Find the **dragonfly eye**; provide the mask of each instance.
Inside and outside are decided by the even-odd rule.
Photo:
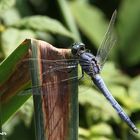
[[[85,44],[81,43],[74,43],[72,46],[72,50],[71,51],[73,55],[80,55],[82,51],[83,53],[85,50]]]

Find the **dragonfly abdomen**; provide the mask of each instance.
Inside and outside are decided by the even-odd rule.
[[[134,124],[130,119],[127,114],[126,114],[122,108],[114,98],[110,92],[107,88],[103,80],[100,76],[101,75],[96,74],[98,75],[95,75],[92,79],[94,83],[100,90],[106,98],[111,104],[115,110],[116,110],[120,117],[131,127],[134,132],[138,133],[138,130]]]

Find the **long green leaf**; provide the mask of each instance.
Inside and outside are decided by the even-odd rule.
[[[24,18],[18,22],[13,25],[14,27],[23,28],[29,29],[42,31],[46,32],[50,32],[51,33],[63,35],[69,37],[74,38],[74,37],[60,22],[56,20],[46,16],[30,16],[32,17],[28,17]]]
[[[76,41],[81,41],[80,35],[76,26],[76,24],[72,15],[69,5],[66,0],[57,0],[62,13],[64,19],[66,24],[69,29],[76,37]]]
[[[29,72],[28,63],[23,63],[22,60],[23,60],[29,56],[29,52],[28,52],[30,44],[30,40],[25,40],[11,55],[0,64],[0,93],[2,108],[2,114],[1,119],[2,117],[2,123],[4,123],[13,113],[17,111],[17,110],[29,97],[30,96],[26,96],[22,98],[20,98],[17,96],[15,96],[18,92],[19,91],[24,88],[30,83],[30,79]]]

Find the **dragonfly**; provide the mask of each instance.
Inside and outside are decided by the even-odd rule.
[[[84,73],[85,73],[91,77],[91,79],[96,86],[97,86],[100,91],[110,103],[116,111],[121,118],[121,119],[125,121],[132,130],[136,133],[138,133],[138,130],[134,124],[129,117],[122,108],[112,95],[110,91],[108,89],[104,81],[100,75],[107,58],[110,51],[115,45],[116,41],[116,37],[114,33],[114,25],[117,13],[117,11],[115,10],[110,21],[107,31],[105,34],[104,38],[97,52],[96,56],[95,56],[87,50],[84,43],[75,43],[72,45],[71,52],[73,56],[73,60],[77,60],[80,65],[82,70],[82,75],[80,79],[81,79],[84,77]],[[73,69],[75,68],[77,63],[73,64],[73,65],[69,63],[68,68]],[[59,67],[59,63],[56,69],[61,71],[61,67]],[[47,63],[46,60],[41,60],[45,63]],[[65,81],[70,79],[66,79],[62,81]],[[57,64],[53,62],[55,66]],[[53,71],[54,70],[50,70],[49,72]],[[57,62],[62,62],[58,60]],[[34,61],[32,58],[31,61]],[[51,61],[48,62],[51,63]]]
[[[115,44],[116,40],[114,35],[112,35],[114,22],[115,22],[117,12],[115,11],[112,16],[108,29],[105,35],[104,39],[101,44],[97,52],[97,55],[95,56],[92,54],[86,51],[85,46],[85,44],[81,43],[77,43],[73,44],[72,49],[72,53],[75,57],[79,58],[79,62],[81,66],[82,70],[82,77],[84,77],[84,73],[85,73],[91,77],[91,79],[93,82],[103,94],[117,112],[120,117],[131,127],[134,132],[138,133],[138,130],[134,124],[127,115],[119,104],[112,95],[108,89],[104,81],[100,75],[99,75],[102,69],[106,59],[111,49]]]

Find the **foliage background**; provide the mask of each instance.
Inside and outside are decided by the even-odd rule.
[[[139,129],[140,127],[140,74],[139,76],[140,69],[140,0],[108,0],[104,1],[100,0],[58,0],[54,1],[50,0],[0,0],[0,58],[1,62],[5,58],[26,38],[35,38],[47,41],[53,45],[59,47],[64,47],[68,48],[73,42],[82,40],[94,55],[102,40],[111,16],[114,10],[117,9],[118,13],[115,28],[118,39],[116,47],[112,49],[109,60],[106,63],[103,70],[102,75],[105,81],[113,95],[122,106]],[[118,116],[111,106],[95,87],[91,88],[86,80],[80,82],[79,95],[80,112],[79,116],[80,120],[79,133],[79,140],[113,140],[111,139],[120,140],[140,140],[140,134],[134,134]],[[14,140],[23,138],[27,140],[30,139],[34,139],[33,122],[32,116],[33,112],[32,99],[30,98],[21,109],[18,113],[5,124],[3,128],[8,134],[5,138],[5,140]]]

